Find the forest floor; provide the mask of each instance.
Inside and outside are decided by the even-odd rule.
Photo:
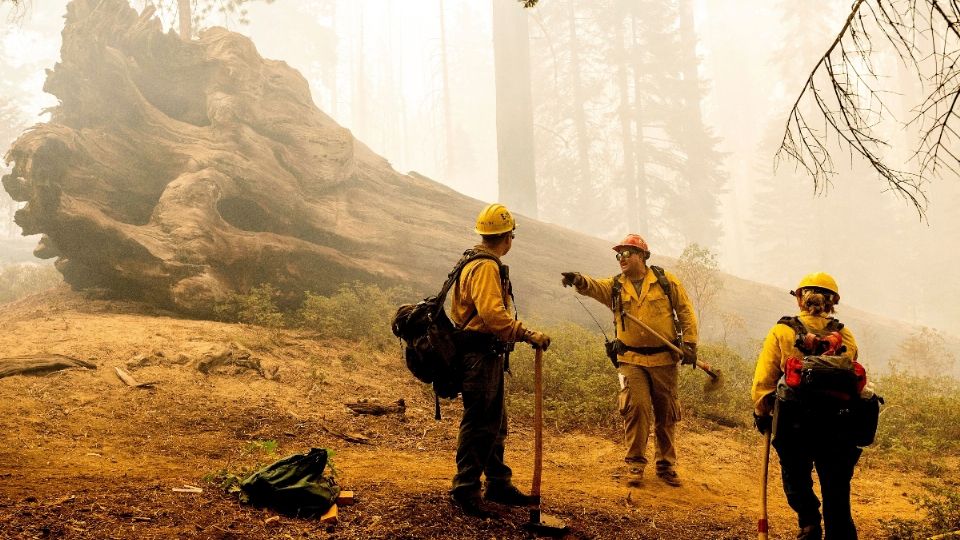
[[[73,369],[39,377],[17,375],[0,379],[0,429],[7,434],[0,450],[0,538],[438,538],[528,538],[526,510],[495,506],[498,519],[480,520],[463,515],[448,503],[460,402],[443,403],[444,420],[434,421],[432,396],[407,373],[398,350],[369,354],[352,342],[319,340],[309,333],[178,318],[131,303],[84,298],[63,288],[1,306],[0,357],[57,352],[97,364],[97,370]],[[756,538],[762,439],[754,432],[685,418],[679,434],[681,488],[670,488],[650,474],[642,488],[628,489],[612,477],[621,465],[622,449],[614,434],[591,431],[561,433],[546,426],[542,510],[565,521],[572,528],[568,538],[709,539]],[[241,474],[290,454],[306,452],[311,446],[331,449],[339,485],[356,493],[357,504],[340,508],[339,522],[332,526],[244,505],[219,487],[226,473]],[[879,518],[914,517],[917,512],[908,498],[921,492],[922,474],[901,469],[868,451],[854,479],[852,503],[862,538],[882,538]],[[528,418],[513,418],[506,452],[518,485],[527,491],[532,477],[532,427]],[[249,350],[273,378],[242,368],[222,368],[206,375],[196,369],[197,360],[232,344]],[[770,505],[771,538],[794,538],[795,520],[784,500],[775,457],[771,462]],[[404,398],[406,415],[356,416],[343,404],[363,398],[389,403]],[[139,366],[128,371],[141,382],[157,382],[152,389],[127,387],[114,372],[139,354]],[[368,443],[349,443],[332,432],[366,436]],[[200,486],[200,494],[173,491],[184,486]]]

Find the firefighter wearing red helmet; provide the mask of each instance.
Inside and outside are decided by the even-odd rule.
[[[615,277],[598,279],[575,272],[562,272],[562,286],[574,286],[579,294],[588,296],[609,307],[614,313],[616,338],[607,348],[617,366],[620,384],[618,405],[624,424],[626,483],[633,488],[642,484],[644,469],[647,463],[646,448],[651,424],[655,425],[656,452],[655,461],[657,477],[674,487],[681,485],[676,469],[675,426],[681,417],[678,396],[678,360],[684,364],[695,364],[698,327],[694,308],[683,286],[674,275],[655,266],[646,266],[651,253],[646,242],[639,234],[629,234],[613,247],[622,272]],[[682,348],[684,354],[679,358],[658,338],[633,321],[631,317],[639,319],[661,336],[667,337]]]

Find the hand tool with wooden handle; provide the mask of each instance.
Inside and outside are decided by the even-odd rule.
[[[656,337],[665,345],[675,352],[681,355],[683,354],[680,348],[663,336],[654,330],[648,325],[635,316],[629,313],[622,313],[626,318],[642,327],[642,328]],[[719,378],[719,374],[708,364],[697,359],[696,363],[696,367],[701,369],[711,377],[715,381]]]

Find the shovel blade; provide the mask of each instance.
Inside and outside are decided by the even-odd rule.
[[[530,510],[530,520],[526,527],[538,535],[557,537],[566,535],[570,530],[563,521],[553,516],[546,514],[542,514],[538,508]]]

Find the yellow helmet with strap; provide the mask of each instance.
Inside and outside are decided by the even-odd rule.
[[[502,204],[496,203],[492,203],[485,207],[479,214],[476,221],[475,232],[481,235],[493,235],[502,234],[514,230],[516,226],[515,221],[511,213]]]
[[[808,288],[813,287],[827,290],[833,293],[837,296],[837,302],[839,302],[839,290],[835,279],[829,274],[822,272],[817,272],[808,274],[802,278],[796,289],[798,291],[804,288]],[[791,291],[792,296],[796,294],[796,291]]]

